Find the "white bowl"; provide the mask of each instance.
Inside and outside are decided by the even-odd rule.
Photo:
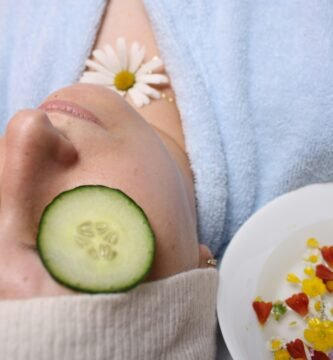
[[[333,183],[311,185],[289,193],[277,198],[255,213],[240,229],[235,235],[227,249],[221,264],[217,306],[218,319],[225,342],[231,355],[234,360],[248,360],[252,359],[263,360],[274,358],[266,348],[266,343],[271,335],[278,335],[293,341],[297,336],[302,337],[303,327],[299,324],[295,329],[287,325],[294,319],[299,320],[298,314],[289,314],[280,322],[268,322],[264,328],[260,327],[251,304],[256,296],[260,295],[266,301],[282,300],[291,295],[290,286],[285,280],[287,273],[292,272],[299,273],[304,267],[302,260],[306,247],[306,240],[311,237],[317,238],[321,245],[333,245]]]

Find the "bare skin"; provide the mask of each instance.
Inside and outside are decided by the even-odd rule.
[[[0,220],[0,299],[48,296],[74,293],[53,280],[43,266],[36,251],[36,238],[40,216],[46,205],[60,192],[85,184],[98,184],[121,189],[136,201],[146,213],[157,237],[157,251],[152,270],[146,281],[161,279],[192,269],[208,267],[207,260],[213,256],[208,248],[198,243],[193,179],[185,148],[185,143],[176,102],[170,103],[164,100],[159,100],[142,109],[133,109],[131,103],[110,90],[100,86],[78,84],[58,91],[50,95],[45,101],[60,100],[69,102],[87,109],[100,120],[101,125],[81,119],[63,111],[34,109],[22,110],[11,119],[4,136],[0,141],[0,193],[1,197]],[[146,44],[148,59],[159,53],[141,1],[125,2],[113,0],[108,7],[96,44],[97,48],[106,43],[114,43],[114,39],[121,34],[129,41],[136,40]],[[134,17],[130,27],[126,28],[119,18]],[[174,96],[172,87],[165,89],[169,95]]]

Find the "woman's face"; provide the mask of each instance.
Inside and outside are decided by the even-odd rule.
[[[38,225],[42,211],[55,196],[64,191],[85,184],[99,184],[120,189],[136,201],[146,213],[155,233],[157,242],[157,251],[152,270],[147,280],[156,280],[199,266],[199,247],[196,234],[196,224],[193,205],[190,199],[190,192],[178,165],[161,133],[152,127],[118,95],[107,89],[99,86],[79,84],[57,91],[46,99],[39,109],[21,111],[12,118],[0,143],[1,208],[0,217],[0,298],[16,298],[62,294],[72,292],[54,281],[45,270],[36,251],[36,238]]]

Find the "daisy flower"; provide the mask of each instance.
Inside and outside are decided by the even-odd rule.
[[[267,341],[266,345],[269,351],[274,352],[275,352],[281,349],[285,346],[286,342],[280,337],[274,336],[268,341]]]
[[[309,314],[313,317],[322,317],[322,316],[325,312],[325,307],[326,309],[325,303],[322,298],[321,296],[316,296],[314,297],[309,299]]]
[[[305,254],[303,259],[305,260],[303,261],[310,263],[315,264],[322,261],[322,258],[321,253],[319,249],[309,249]]]
[[[103,50],[98,49],[93,51],[93,56],[95,60],[87,60],[86,65],[90,70],[84,72],[80,80],[81,83],[89,83],[103,85],[117,92],[122,96],[128,94],[136,106],[141,107],[150,103],[150,99],[160,99],[160,92],[150,85],[168,84],[168,76],[152,72],[162,67],[163,63],[161,59],[156,57],[144,64],[145,49],[136,42],[132,43],[128,52],[126,43],[124,38],[119,37],[116,42],[116,48],[114,49],[110,45],[106,45]]]

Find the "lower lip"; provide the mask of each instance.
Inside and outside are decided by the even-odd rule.
[[[76,118],[92,122],[101,126],[104,127],[103,124],[94,114],[78,105],[74,103],[62,100],[53,100],[43,103],[38,107],[46,112],[59,112],[63,113],[68,114]]]

